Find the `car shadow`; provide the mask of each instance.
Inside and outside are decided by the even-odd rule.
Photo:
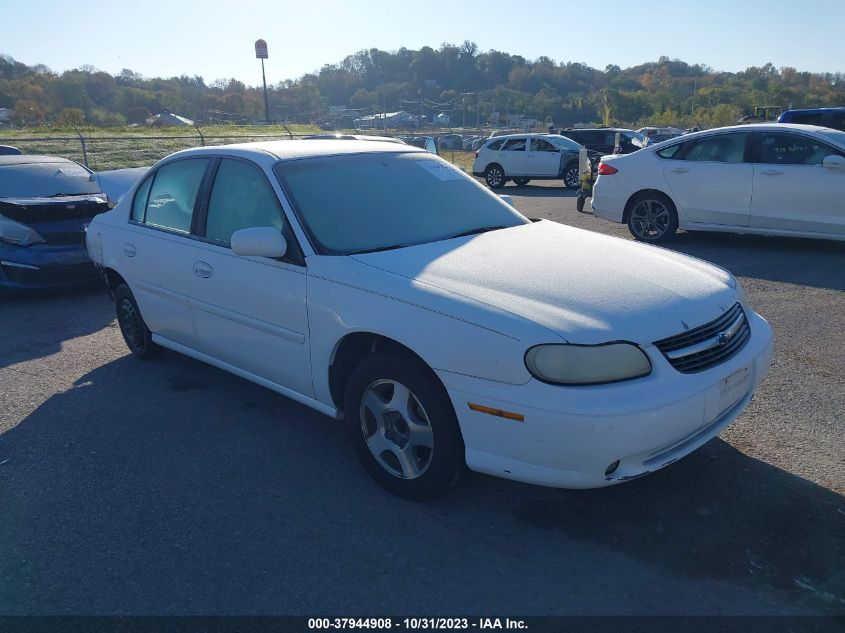
[[[4,517],[0,527],[0,613],[266,613],[387,612],[394,595],[405,595],[402,610],[426,612],[433,598],[419,587],[436,586],[439,608],[449,613],[480,612],[494,605],[515,605],[514,613],[551,613],[550,586],[578,594],[584,609],[617,612],[622,607],[606,601],[606,583],[629,583],[625,592],[643,596],[659,590],[645,586],[642,568],[662,570],[669,578],[716,580],[755,594],[788,596],[782,612],[845,613],[845,501],[835,493],[750,457],[719,440],[657,474],[616,487],[590,491],[554,491],[474,474],[449,497],[430,504],[409,504],[382,491],[366,476],[349,449],[343,425],[260,387],[183,356],[167,352],[149,364],[125,356],[92,370],[66,391],[53,396],[0,438],[0,479]],[[489,582],[503,574],[517,574],[510,582]],[[631,572],[621,560],[635,560],[639,565]],[[658,592],[672,595],[671,581]],[[712,603],[697,606],[706,613]]]
[[[68,289],[9,294],[0,298],[0,368],[53,354],[60,351],[63,342],[98,331],[112,323],[114,319],[114,307],[107,294],[105,286],[101,281]]]
[[[735,275],[830,289],[845,291],[845,242],[799,238],[775,237],[712,232],[679,232],[665,246],[670,249],[707,260],[727,269]]]
[[[578,189],[567,189],[562,186],[538,185],[529,184],[522,186],[517,186],[510,183],[502,189],[496,190],[498,193],[502,193],[516,197],[541,198],[553,198],[557,197],[566,198],[575,198],[578,194]]]

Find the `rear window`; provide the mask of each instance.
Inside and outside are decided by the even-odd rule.
[[[7,165],[0,167],[0,198],[25,198],[56,197],[64,195],[84,195],[100,193],[99,183],[90,180],[91,173],[78,164],[70,162],[42,163]]]

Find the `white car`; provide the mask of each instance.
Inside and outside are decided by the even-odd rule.
[[[284,141],[188,149],[162,160],[112,211],[96,216],[86,233],[89,253],[104,274],[116,303],[118,324],[132,354],[146,360],[163,346],[239,375],[344,422],[366,469],[387,489],[409,498],[427,498],[446,492],[457,480],[465,462],[471,470],[534,484],[580,488],[606,486],[649,473],[679,459],[711,439],[743,411],[768,369],[772,348],[772,329],[747,303],[736,280],[723,269],[686,256],[545,221],[532,222],[460,170],[432,154],[406,145],[342,141]]]
[[[645,242],[657,243],[669,239],[678,229],[733,232],[845,240],[845,132],[814,126],[787,124],[758,124],[722,128],[686,135],[627,155],[603,157],[593,189],[592,210],[597,217],[627,224],[634,237]]]
[[[490,189],[500,189],[511,179],[517,186],[523,186],[533,179],[562,179],[566,187],[571,189],[580,186],[579,163],[579,151],[584,147],[567,137],[554,134],[532,133],[534,134],[511,134],[490,138],[477,152],[472,167],[473,175],[483,177]]]

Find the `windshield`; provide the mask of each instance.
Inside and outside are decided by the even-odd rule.
[[[583,149],[583,146],[569,138],[559,135],[549,135],[544,137],[559,148],[574,150],[578,150]]]
[[[0,198],[27,198],[54,197],[62,195],[82,195],[100,193],[99,183],[89,181],[90,173],[78,164],[67,162],[45,163],[39,163],[4,165],[0,169]]]
[[[342,255],[433,242],[480,230],[525,224],[529,221],[497,196],[455,167],[429,153],[371,153],[313,158],[278,163],[273,169],[288,194],[300,220],[320,254]]]
[[[845,132],[832,129],[827,129],[825,130],[819,130],[819,134],[827,137],[833,140],[845,148]]]

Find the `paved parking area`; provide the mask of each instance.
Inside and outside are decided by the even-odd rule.
[[[771,373],[748,410],[731,428],[698,452],[654,475],[617,487],[595,491],[553,491],[473,474],[449,498],[430,504],[405,503],[376,487],[357,464],[338,423],[251,383],[171,352],[148,364],[129,357],[114,321],[111,301],[99,290],[30,298],[0,299],[0,614],[400,614],[758,614],[845,613],[845,244],[711,234],[681,234],[670,248],[713,261],[739,276],[754,307],[773,323],[778,345]],[[627,238],[626,229],[575,212],[574,196],[553,185],[506,189],[523,213]]]

